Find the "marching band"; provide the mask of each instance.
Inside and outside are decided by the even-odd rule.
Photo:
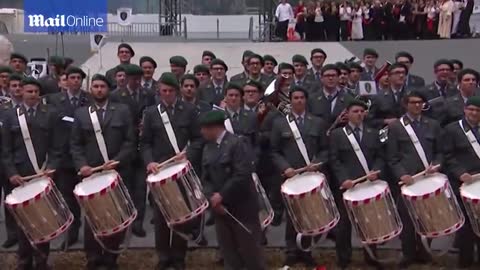
[[[87,260],[86,269],[119,269],[117,257],[127,247],[132,236],[145,237],[145,212],[149,202],[154,214],[155,249],[159,259],[155,269],[185,269],[189,240],[205,246],[209,240],[203,233],[204,226],[214,225],[219,245],[219,258],[226,269],[267,269],[263,248],[267,226],[278,226],[285,221],[285,265],[315,267],[318,263],[312,255],[313,244],[327,237],[335,241],[338,268],[347,269],[352,261],[352,230],[364,245],[365,263],[378,269],[386,268],[375,247],[399,236],[403,255],[397,266],[403,270],[415,264],[428,264],[436,254],[431,249],[432,240],[441,237],[456,237],[459,268],[468,268],[475,263],[475,244],[480,250],[480,118],[479,73],[452,60],[440,59],[433,66],[436,80],[429,85],[420,77],[409,73],[415,59],[407,52],[397,53],[394,62],[377,68],[378,53],[372,49],[365,49],[362,63],[349,60],[344,63],[324,64],[327,54],[321,49],[311,50],[312,69],[304,55],[294,55],[291,63],[280,63],[275,74],[276,61],[270,54],[264,57],[246,50],[241,60],[245,70],[228,80],[226,63],[209,51],[203,52],[200,65],[195,66],[191,75],[187,73],[188,61],[180,55],[170,58],[171,72],[164,72],[157,81],[153,77],[157,64],[151,57],[143,56],[137,66],[130,62],[135,53],[130,44],[122,43],[118,48],[119,65],[109,70],[106,75],[95,74],[91,78],[67,59],[59,56],[50,57],[44,70],[28,71],[28,59],[20,53],[11,53],[9,66],[0,66],[1,182],[5,198],[7,239],[2,247],[9,248],[18,243],[17,269],[51,269],[48,260],[51,240],[63,235],[65,249],[79,241],[79,228],[84,225],[84,248]],[[83,80],[88,80],[89,89],[82,89]],[[34,75],[47,70],[43,77],[36,79]]]

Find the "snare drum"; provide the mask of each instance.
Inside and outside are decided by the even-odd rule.
[[[168,225],[171,226],[185,223],[202,214],[208,208],[209,204],[207,199],[202,192],[202,187],[200,181],[189,161],[182,161],[169,164],[164,167],[156,174],[152,174],[147,177],[147,182],[151,193],[163,215]]]
[[[451,234],[457,231],[464,223],[465,219],[450,185],[448,179],[445,174],[435,173],[437,174],[427,175],[417,178],[412,185],[406,185],[402,186],[401,190],[405,203],[414,225],[417,233],[428,238],[434,238]]]
[[[461,195],[466,212],[469,218],[472,229],[476,235],[480,236],[480,181],[476,181],[470,184],[463,184],[460,189],[460,195]]]
[[[349,218],[363,244],[378,244],[383,243],[396,237],[401,233],[403,226],[387,183],[384,181],[378,180],[373,182],[367,181],[359,184],[348,190],[343,193],[343,198]]]
[[[81,183],[77,184],[74,190],[75,195],[79,204],[84,211],[85,215],[94,235],[100,237],[107,237],[121,232],[128,228],[136,218],[137,212],[126,188],[119,174],[114,169],[93,174],[89,177],[84,179]]]
[[[264,189],[257,174],[256,173],[252,173],[252,178],[257,192],[259,204],[259,219],[262,229],[262,230],[269,226],[273,220],[274,216],[274,212]]]
[[[36,244],[48,242],[64,233],[73,222],[73,216],[60,193],[51,179],[47,177],[39,177],[25,184],[15,188],[5,199],[5,204],[11,212],[17,223],[21,228],[30,242]]]
[[[307,236],[312,236],[325,233],[335,227],[339,220],[340,216],[333,197],[326,180],[325,175],[317,172],[307,172],[287,179],[281,187],[281,192],[285,202],[286,207],[295,229],[299,234]]]

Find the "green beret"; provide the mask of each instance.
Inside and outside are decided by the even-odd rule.
[[[94,74],[92,77],[91,82],[98,81],[102,81],[106,83],[108,88],[110,89],[111,87],[111,85],[109,81],[106,76],[105,76],[101,74]]]
[[[350,72],[350,70],[347,64],[346,64],[342,62],[338,62],[335,64],[340,71],[344,70],[345,71]]]
[[[325,72],[329,70],[335,70],[337,73],[337,75],[340,74],[340,70],[337,65],[333,64],[326,64],[328,65],[324,65],[321,69],[321,70],[320,74],[323,75],[324,73]]]
[[[252,54],[249,58],[248,62],[250,62],[251,59],[256,59],[260,60],[261,65],[263,66],[264,64],[264,60],[262,56],[258,54]]]
[[[407,101],[408,99],[408,98],[412,97],[416,97],[421,98],[423,102],[428,102],[428,100],[426,96],[421,92],[416,90],[413,91],[411,91],[407,93],[404,97],[405,97]]]
[[[225,89],[225,93],[229,92],[228,91],[228,90],[232,90],[233,89],[238,90],[241,94],[242,97],[244,93],[243,90],[243,88],[238,84],[234,82],[230,82],[226,85]]]
[[[118,47],[117,51],[118,51],[123,48],[125,48],[129,50],[131,54],[132,58],[135,54],[135,53],[133,49],[129,44],[125,43],[121,43]]]
[[[24,75],[17,73],[12,73],[11,75],[10,73],[9,80],[12,81],[22,81],[24,79]]]
[[[115,74],[115,75],[119,72],[125,72],[127,67],[130,64],[119,64],[121,65],[117,65],[114,70]]]
[[[368,108],[368,107],[366,103],[364,101],[356,99],[352,99],[348,104],[346,108],[347,108],[347,110],[354,106],[360,106],[364,108],[366,111]]]
[[[312,58],[314,54],[319,53],[323,54],[325,58],[327,58],[327,54],[326,53],[323,49],[319,48],[316,48],[311,51],[311,56]]]
[[[201,115],[199,122],[200,126],[204,126],[219,125],[223,126],[224,125],[225,117],[225,112],[221,110],[211,110]]]
[[[258,92],[262,92],[264,91],[263,86],[259,81],[251,80],[250,79],[245,83],[245,87],[247,85],[255,87],[260,91]]]
[[[452,71],[454,68],[453,64],[450,60],[444,59],[441,59],[437,60],[434,64],[434,69],[436,69],[441,65],[448,65],[451,69]]]
[[[141,67],[137,65],[133,64],[129,64],[125,66],[125,72],[127,76],[141,76],[143,75],[143,71]]]
[[[360,63],[356,62],[350,62],[348,65],[350,70],[355,69],[361,70],[360,71],[361,73],[363,70],[363,68]]]
[[[48,60],[48,63],[51,65],[59,66],[64,67],[65,65],[65,59],[63,57],[59,56],[50,56]]]
[[[159,80],[159,82],[166,85],[171,86],[177,89],[179,89],[179,84],[176,77],[173,73],[169,72],[164,72],[161,76]]]
[[[293,71],[294,71],[294,69],[293,65],[290,65],[292,64],[282,62],[282,63],[279,64],[278,69],[279,73],[282,70],[289,69]]]
[[[371,48],[367,48],[365,49],[364,50],[363,55],[364,57],[368,55],[374,56],[374,57],[378,58],[378,56],[379,56],[377,51],[375,49]]]
[[[41,91],[42,87],[39,81],[32,77],[24,77],[22,81],[22,85],[24,86],[27,85],[36,85]]]
[[[145,62],[149,62],[153,65],[155,69],[157,68],[157,64],[155,60],[154,62],[154,59],[148,56],[144,56],[140,58],[139,63],[141,65]]]
[[[185,68],[188,64],[187,60],[182,56],[174,56],[169,59],[171,65],[175,65],[178,66],[183,67]]]
[[[0,66],[0,73],[7,73],[12,74],[13,72],[13,70],[8,66]]]
[[[73,59],[69,57],[65,57],[64,59],[65,67],[67,67],[72,64],[73,64],[74,60]]]
[[[214,53],[210,51],[206,50],[204,52],[203,50],[202,57],[202,58],[206,56],[210,56],[212,59],[216,59],[216,57]]]
[[[467,106],[472,105],[480,108],[480,96],[473,96],[469,98],[468,98],[465,104],[465,106]]]
[[[278,63],[274,57],[270,55],[266,54],[268,55],[264,55],[264,58],[263,56],[264,61],[269,61],[273,63],[275,67],[276,65],[277,67]]]
[[[408,70],[407,66],[401,63],[395,63],[391,64],[388,68],[389,73],[390,72],[395,69],[399,68],[403,68],[405,71],[407,75],[408,71]]]
[[[414,61],[414,60],[413,56],[409,53],[405,51],[401,51],[396,54],[395,58],[396,62],[399,57],[404,57],[408,58],[410,63],[413,63]]]
[[[293,93],[296,92],[300,92],[304,93],[305,98],[308,99],[308,94],[307,90],[303,87],[299,85],[293,85],[290,90],[289,95],[289,99],[291,99]]]
[[[297,54],[292,57],[292,63],[301,63],[307,66],[308,64],[308,62],[306,58],[302,55]]]
[[[248,58],[254,54],[251,50],[245,50],[243,53],[242,57],[242,61],[243,63],[243,59]]]
[[[213,67],[215,65],[221,65],[226,69],[224,70],[228,71],[228,67],[227,66],[223,60],[217,58],[217,59],[212,60],[211,65],[210,63],[210,67]]]
[[[20,59],[24,62],[27,63],[28,61],[28,60],[23,54],[17,53],[15,53],[15,52],[10,55],[10,60],[16,59]]]
[[[195,74],[199,72],[203,72],[209,74],[210,74],[210,71],[208,66],[200,64],[201,65],[196,65],[193,70],[194,75]]]
[[[69,66],[71,67],[68,67],[65,73],[67,76],[67,77],[72,74],[80,74],[82,78],[83,79],[87,78],[85,73],[81,68],[73,66]]]
[[[200,83],[198,79],[192,74],[186,74],[182,76],[180,80],[180,85],[183,85],[184,81],[187,80],[193,80],[196,87],[198,87]]]

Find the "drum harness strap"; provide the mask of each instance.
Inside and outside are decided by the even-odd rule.
[[[349,141],[360,163],[366,174],[369,174],[370,172],[370,168],[369,170],[368,164],[362,150],[353,133],[348,134],[346,127],[344,127],[343,130]]]
[[[426,170],[429,166],[429,164],[427,160],[426,155],[422,146],[420,142],[411,125],[409,124],[405,124],[403,117],[399,120],[409,136],[415,148],[417,153],[423,164]]]
[[[467,132],[465,132],[464,126],[462,120],[461,120],[458,122],[464,133],[471,145],[478,158],[480,159],[480,146],[477,139],[476,138],[472,131],[470,130]]]
[[[301,136],[301,134],[295,121],[295,120],[290,121],[289,118],[288,114],[286,117],[286,118],[292,132],[298,148],[302,155],[306,164],[309,165],[311,162],[308,156],[308,153],[304,142]]]
[[[48,158],[48,154],[46,157],[45,161],[42,166],[42,168],[39,167],[34,147],[31,138],[30,134],[26,120],[25,113],[21,113],[21,109],[17,107],[17,115],[22,135],[29,159],[36,173],[41,173],[46,167]]]
[[[235,134],[234,131],[230,118],[226,118],[224,122],[225,128],[227,131],[233,134]]]

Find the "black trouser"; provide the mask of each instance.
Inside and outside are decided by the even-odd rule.
[[[117,267],[117,261],[118,255],[105,250],[103,248],[97,241],[94,236],[89,224],[85,219],[84,234],[84,248],[86,253],[87,263],[87,269],[96,269],[96,267],[105,266],[109,268],[113,268]],[[121,232],[109,237],[105,237],[99,238],[109,250],[116,251],[119,247],[123,240],[125,236],[125,232]]]
[[[69,230],[72,231],[78,231],[81,225],[81,210],[79,205],[74,195],[73,191],[75,187],[81,180],[74,168],[60,168],[56,170],[54,177],[56,185],[61,193],[63,197],[74,217],[73,223]]]
[[[281,21],[277,22],[277,27],[276,32],[278,37],[285,41],[287,41],[288,40],[287,35],[289,23],[289,20],[285,20],[287,21]]]
[[[123,179],[126,186],[130,196],[138,212],[137,217],[133,225],[138,224],[142,225],[144,220],[146,208],[146,169],[143,162],[141,158],[136,158],[131,164],[132,169],[128,172],[129,174],[128,180]]]
[[[16,222],[13,216],[4,203],[5,221],[5,227],[7,235],[7,239],[17,239],[17,229]],[[1,172],[0,176],[3,181],[1,188],[2,188],[5,195],[5,197],[11,193],[14,187],[10,184],[9,179],[2,173]],[[0,192],[0,198],[1,196],[1,190]]]
[[[17,226],[18,246],[17,255],[18,259],[17,264],[17,270],[29,270],[33,269],[38,270],[44,270],[48,269],[47,264],[50,248],[50,244],[49,242],[36,245],[35,248],[31,246],[30,242],[26,237],[23,231]],[[31,267],[34,265],[36,267]]]
[[[340,21],[340,33],[341,41],[345,41],[348,40],[348,21],[344,20],[346,21]]]
[[[269,170],[264,171],[259,169],[258,173],[261,183],[264,188],[267,195],[270,203],[274,211],[274,214],[281,216],[284,210],[284,206],[282,196],[280,190],[283,179],[279,172],[276,170],[273,171]]]

